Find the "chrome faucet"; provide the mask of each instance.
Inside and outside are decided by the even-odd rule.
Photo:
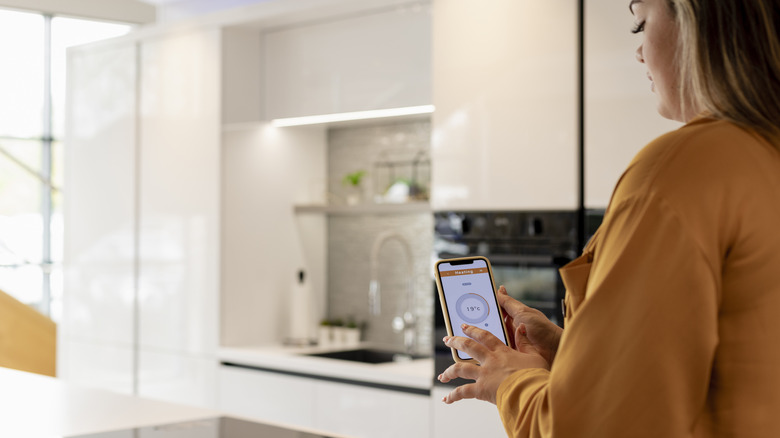
[[[406,302],[405,310],[402,316],[396,316],[393,320],[391,326],[396,333],[404,332],[404,344],[407,353],[413,353],[415,342],[416,317],[413,310],[414,290],[413,286],[414,276],[414,267],[411,247],[402,235],[392,230],[388,230],[381,233],[377,236],[372,246],[370,262],[370,282],[368,296],[370,314],[376,316],[381,314],[381,287],[378,278],[378,261],[380,250],[387,241],[394,240],[400,243],[405,254],[408,277],[406,283]]]

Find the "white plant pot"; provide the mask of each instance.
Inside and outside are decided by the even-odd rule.
[[[318,346],[331,346],[334,342],[334,333],[333,327],[327,326],[319,326],[318,331]]]
[[[343,346],[345,344],[346,330],[348,330],[344,327],[335,326],[337,327],[332,327],[333,333],[333,340],[335,345]]]
[[[346,346],[355,346],[359,345],[361,333],[359,328],[345,328],[343,334],[343,341]]]

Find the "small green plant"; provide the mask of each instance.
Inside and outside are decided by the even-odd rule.
[[[359,185],[367,172],[364,170],[359,170],[354,172],[346,174],[342,180],[343,185],[350,185],[355,187]]]

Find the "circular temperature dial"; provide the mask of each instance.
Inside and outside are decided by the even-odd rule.
[[[480,295],[473,293],[468,293],[461,296],[456,303],[456,311],[461,318],[468,323],[475,324],[482,322],[488,317],[490,310],[487,301]]]

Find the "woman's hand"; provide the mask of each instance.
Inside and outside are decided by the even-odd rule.
[[[438,380],[444,383],[456,378],[475,380],[475,382],[462,385],[456,388],[442,400],[446,403],[450,404],[461,399],[472,398],[488,401],[495,404],[497,391],[502,381],[516,371],[528,368],[542,368],[549,369],[548,363],[529,342],[527,337],[521,334],[516,340],[516,345],[515,349],[508,347],[490,332],[464,324],[462,327],[464,332],[469,338],[448,336],[444,338],[444,344],[465,353],[479,361],[480,365],[472,363],[460,362],[453,364],[438,376]],[[521,324],[520,334],[525,332],[525,326]]]
[[[500,305],[504,311],[504,320],[510,339],[510,345],[515,346],[517,338],[525,338],[547,362],[551,366],[558,348],[563,329],[552,322],[539,310],[529,307],[509,296],[504,286],[499,286],[497,297]]]

